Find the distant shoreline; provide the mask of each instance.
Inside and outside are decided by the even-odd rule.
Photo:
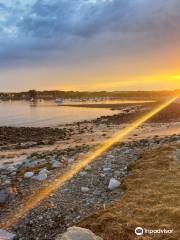
[[[153,104],[157,102],[155,101],[151,100],[153,101],[141,101],[125,103],[121,102],[123,103],[113,103],[115,104],[107,103],[96,103],[74,104],[62,104],[62,106],[69,107],[75,107],[92,108],[108,108],[112,110],[118,110],[123,107],[127,106],[131,106],[134,105],[132,106],[139,104]]]
[[[143,100],[147,99],[158,100],[179,95],[180,93],[180,89],[175,89],[177,90],[164,90],[138,91],[111,91],[113,92],[101,91],[92,92],[86,91],[64,91],[54,90],[43,91],[33,90],[17,92],[0,92],[0,100],[4,101],[5,100],[27,100],[36,99],[51,100],[55,100],[56,98],[67,99],[95,99],[104,98],[113,99],[130,100],[128,99],[137,100]]]

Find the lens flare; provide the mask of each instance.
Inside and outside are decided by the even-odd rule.
[[[105,141],[100,147],[82,160],[78,162],[73,164],[66,172],[51,182],[49,186],[42,188],[39,192],[32,196],[26,201],[25,202],[20,209],[15,210],[8,218],[7,222],[0,225],[1,228],[5,228],[6,229],[10,228],[14,225],[22,218],[31,210],[37,206],[42,200],[46,198],[52,193],[58,189],[64,184],[72,178],[78,173],[86,166],[96,159],[98,157],[108,150],[114,145],[119,142],[126,136],[136,129],[138,127],[158,113],[164,109],[176,100],[179,97],[175,97],[161,104],[157,107],[134,122],[127,127],[123,129],[122,129],[110,139]]]

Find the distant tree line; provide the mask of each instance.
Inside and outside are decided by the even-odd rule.
[[[180,88],[179,90],[167,91],[117,91],[109,92],[105,91],[93,92],[89,92],[69,91],[42,91],[30,90],[26,92],[13,92],[9,93],[3,92],[0,93],[0,100],[29,100],[34,99],[34,100],[38,99],[49,100],[53,100],[56,98],[60,98],[65,99],[69,98],[73,99],[84,98],[101,98],[105,97],[117,99],[119,98],[123,99],[127,99],[131,98],[136,99],[143,98],[152,99],[163,98],[169,96],[173,96],[179,94],[180,94]]]

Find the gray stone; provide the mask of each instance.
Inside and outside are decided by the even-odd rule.
[[[0,166],[0,171],[2,171],[6,170],[7,167],[5,165],[1,165],[3,166]]]
[[[16,175],[16,172],[13,172],[9,175],[14,176]]]
[[[88,165],[84,168],[86,171],[90,171],[92,169],[90,165]]]
[[[57,237],[56,240],[103,240],[103,239],[95,235],[94,233],[87,229],[78,227],[71,227],[67,229],[67,232]]]
[[[7,204],[5,203],[14,199],[16,194],[10,190],[10,187],[9,189],[5,188],[5,189],[0,190],[0,203],[5,204]]]
[[[45,168],[44,168],[40,170],[39,175],[42,174],[46,173],[47,174],[50,172]]]
[[[42,174],[38,174],[38,175],[33,177],[33,179],[40,181],[43,181],[47,179],[47,173],[40,173]]]
[[[24,174],[24,178],[32,178],[34,175],[34,173],[32,172],[27,172]]]
[[[109,182],[108,189],[112,191],[113,190],[119,187],[120,185],[120,181],[116,180],[115,178],[111,178]]]
[[[11,179],[7,179],[4,181],[4,185],[8,185],[7,186],[11,185]]]
[[[34,168],[38,163],[31,159],[27,159],[23,161],[23,167],[32,168]]]
[[[58,161],[53,161],[52,164],[52,168],[57,168],[61,167],[61,163]]]
[[[86,193],[89,192],[90,189],[87,187],[81,187],[81,191],[82,193]]]
[[[74,162],[74,158],[70,158],[69,160],[68,158],[68,162],[69,164]]]
[[[121,176],[121,171],[116,170],[114,173],[114,176],[115,178]]]
[[[11,173],[17,171],[17,169],[13,166],[9,166],[7,169],[8,172]]]
[[[82,171],[78,174],[80,174],[80,176],[84,176],[88,174],[86,173],[88,172]]]
[[[105,167],[104,169],[103,167],[103,172],[107,172],[111,171],[111,168],[109,167]]]
[[[0,190],[0,202],[1,204],[5,204],[8,200],[9,196],[9,192],[4,189],[5,190]]]
[[[0,229],[0,240],[14,240],[16,236],[15,234],[9,232],[2,229]]]

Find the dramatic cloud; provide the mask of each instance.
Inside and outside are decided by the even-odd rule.
[[[86,55],[87,62],[96,51],[99,55],[103,52],[103,57],[107,54],[121,54],[126,49],[126,54],[130,54],[135,50],[138,52],[144,50],[144,48],[150,49],[159,44],[162,46],[174,41],[180,36],[179,30],[180,18],[180,0],[123,0],[59,0],[12,0],[0,1],[0,65],[7,66],[7,65],[28,63],[46,60],[55,58],[62,62],[74,59],[81,50]]]

